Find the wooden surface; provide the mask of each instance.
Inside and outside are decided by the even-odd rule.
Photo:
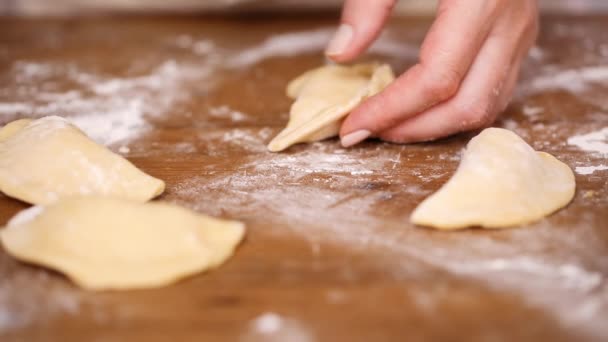
[[[414,206],[448,180],[458,164],[459,154],[472,133],[433,143],[402,146],[370,141],[352,149],[342,150],[336,140],[297,146],[280,155],[266,152],[265,145],[285,124],[290,101],[284,96],[285,83],[302,72],[323,63],[322,50],[332,30],[335,18],[263,19],[160,18],[70,19],[57,21],[2,19],[0,34],[0,125],[19,117],[61,115],[75,119],[100,142],[108,143],[148,173],[166,180],[168,188],[160,200],[175,202],[207,214],[244,220],[249,233],[233,259],[218,269],[157,290],[93,293],[80,290],[58,273],[17,262],[0,251],[0,334],[2,341],[231,341],[366,341],[465,340],[476,341],[563,340],[590,341],[608,339],[608,230],[608,172],[600,167],[607,164],[601,139],[587,151],[572,144],[572,137],[608,128],[608,44],[605,39],[608,23],[605,17],[544,18],[541,41],[525,65],[517,97],[497,125],[516,131],[536,148],[553,154],[577,170],[577,196],[567,208],[535,224],[511,230],[493,231],[473,229],[449,233],[411,226],[407,220]],[[397,19],[368,58],[390,62],[399,72],[416,61],[417,48],[430,21],[422,19]],[[27,205],[0,196],[0,225]]]

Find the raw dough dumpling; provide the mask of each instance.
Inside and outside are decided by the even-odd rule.
[[[75,195],[99,195],[119,197],[144,202],[163,193],[165,185],[163,181],[152,177],[142,172],[127,160],[88,138],[84,133],[64,119],[56,116],[51,116],[35,120],[24,119],[12,122],[0,129],[0,190],[7,195],[34,204],[48,204],[58,199]]]
[[[240,222],[215,219],[173,205],[161,203],[142,203],[119,199],[85,197],[60,200],[49,206],[35,206],[16,215],[0,233],[0,238],[7,252],[18,259],[52,268],[64,273],[82,287],[93,290],[145,288],[163,286],[184,277],[218,266],[230,257],[244,234],[244,225]]]
[[[537,152],[513,132],[504,129],[488,128],[470,141],[455,174],[442,188],[419,205],[411,216],[411,221],[416,224],[443,229],[456,229],[471,226],[480,226],[488,228],[500,228],[525,224],[538,220],[567,205],[573,198],[575,191],[575,180],[573,172],[568,166],[549,154],[542,152]]]
[[[325,66],[307,72],[295,79],[288,85],[287,92],[289,97],[296,100],[290,109],[290,118],[286,128],[270,142],[268,147],[270,151],[275,152],[281,151],[295,144],[303,142],[313,142],[336,136],[339,132],[342,120],[358,105],[365,99],[378,93],[394,80],[394,75],[390,66],[371,63],[369,64],[361,64],[349,67],[336,65]]]

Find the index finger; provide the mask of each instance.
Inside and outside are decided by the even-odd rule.
[[[437,16],[421,48],[420,61],[380,93],[364,102],[347,117],[341,128],[340,134],[343,146],[348,147],[358,143],[370,136],[395,126],[400,122],[454,96],[457,92],[463,80],[491,29],[493,22],[501,9],[495,2],[480,0],[476,1],[444,0],[440,5]]]

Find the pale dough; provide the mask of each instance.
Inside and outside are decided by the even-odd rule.
[[[373,63],[350,66],[331,65],[318,68],[307,72],[295,79],[288,85],[287,93],[290,98],[295,99],[290,111],[290,118],[286,128],[270,142],[268,147],[270,151],[275,152],[281,151],[295,144],[303,142],[313,142],[336,136],[339,132],[342,120],[359,104],[365,99],[378,93],[394,80],[394,75],[390,66]]]
[[[480,226],[488,228],[500,228],[526,224],[540,219],[567,205],[573,198],[575,191],[575,180],[573,172],[568,166],[549,154],[542,152],[537,152],[512,131],[496,128],[488,128],[470,141],[455,174],[442,188],[419,205],[411,216],[411,221],[416,224],[443,229],[456,229],[471,226]]]
[[[48,206],[36,206],[19,213],[0,232],[0,238],[7,253],[21,260],[49,267],[64,273],[82,287],[93,290],[147,288],[165,285],[187,276],[219,265],[229,258],[244,235],[244,225],[239,222],[211,218],[173,205],[160,203],[142,203],[119,199],[84,197],[61,200]]]
[[[61,198],[77,195],[99,195],[119,197],[144,202],[163,193],[165,185],[163,181],[147,175],[125,159],[91,140],[84,133],[64,119],[56,116],[51,116],[35,120],[24,119],[12,122],[0,129],[0,190],[7,195],[34,204],[47,204]]]

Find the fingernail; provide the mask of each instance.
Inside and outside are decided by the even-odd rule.
[[[329,44],[325,54],[332,56],[342,54],[346,49],[350,43],[353,37],[353,29],[351,25],[345,24],[341,24],[335,34],[333,38]]]
[[[368,138],[371,134],[371,132],[367,130],[358,130],[345,136],[341,138],[341,143],[343,147],[347,148],[357,144]]]

